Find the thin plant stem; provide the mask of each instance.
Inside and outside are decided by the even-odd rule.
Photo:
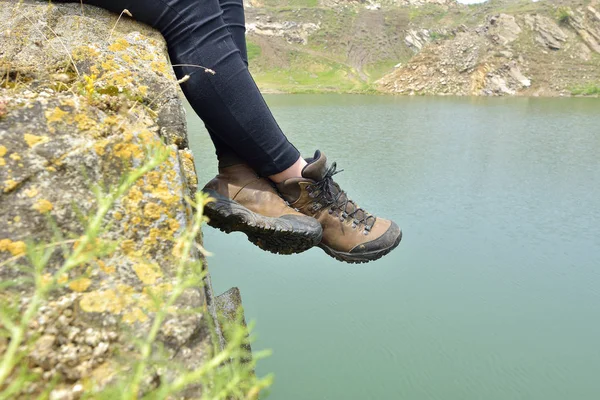
[[[31,319],[36,313],[43,298],[42,290],[36,285],[36,291],[31,299],[26,311],[23,315],[19,325],[9,330],[11,337],[10,343],[2,358],[2,362],[0,365],[0,387],[3,386],[5,380],[13,370],[15,365],[15,359],[18,348],[19,348],[24,337],[25,331]]]
[[[216,73],[217,72],[211,69],[200,65],[192,64],[173,64],[172,67],[194,67],[204,69],[205,71],[205,72],[215,75]]]
[[[110,32],[108,39],[109,42],[111,38],[116,27],[123,15],[124,14],[128,15],[129,17],[133,17],[131,13],[127,9],[123,9],[114,25]]]

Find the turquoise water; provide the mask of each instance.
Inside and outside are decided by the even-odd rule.
[[[272,348],[275,354],[260,364],[258,374],[276,373],[271,399],[440,399],[444,400],[567,399],[600,399],[600,99],[447,98],[328,95],[278,95],[266,97],[284,132],[307,157],[318,147],[344,171],[335,178],[364,208],[397,221],[403,228],[405,238],[394,252],[373,264],[349,265],[335,261],[317,248],[296,256],[278,256],[258,250],[240,234],[227,235],[207,227],[204,245],[215,254],[209,261],[215,291],[221,292],[232,286],[240,286],[248,319],[257,321],[255,349]],[[214,152],[199,120],[189,112],[190,137],[201,182],[209,180],[216,172]]]

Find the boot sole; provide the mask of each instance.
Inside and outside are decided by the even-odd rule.
[[[350,253],[337,251],[323,244],[320,244],[319,247],[324,250],[327,254],[336,259],[343,262],[356,264],[365,263],[377,260],[389,253],[398,246],[402,238],[402,230],[399,235],[395,242],[390,246],[386,248],[374,251],[363,253]]]
[[[203,190],[216,200],[207,204],[204,209],[205,215],[209,218],[208,225],[226,233],[239,232],[245,233],[249,241],[264,250],[278,254],[293,254],[303,252],[317,245],[321,241],[322,231],[310,231],[300,232],[294,231],[290,223],[280,218],[267,217],[253,212],[240,204],[211,190]]]

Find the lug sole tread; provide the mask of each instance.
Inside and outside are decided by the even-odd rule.
[[[262,249],[277,254],[293,254],[303,252],[317,245],[321,239],[321,232],[295,232],[287,221],[275,218],[267,217],[253,212],[236,202],[212,191],[208,191],[211,197],[215,198],[215,202],[211,202],[205,206],[205,214],[209,219],[208,225],[226,233],[237,231],[245,234],[250,242]]]

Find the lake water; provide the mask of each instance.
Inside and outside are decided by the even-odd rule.
[[[239,233],[227,235],[206,227],[205,246],[216,255],[208,260],[216,293],[237,285],[241,289],[247,319],[257,321],[255,349],[270,348],[275,353],[259,365],[258,374],[276,373],[270,398],[278,400],[352,399],[529,400],[600,399],[600,99],[478,98],[447,98],[334,95],[276,95],[266,97],[284,132],[307,157],[318,147],[344,171],[335,178],[351,197],[373,213],[398,221],[405,235],[396,251],[376,262],[356,266],[337,262],[316,247],[300,255],[280,256],[260,251]],[[217,173],[214,151],[200,121],[189,111],[190,137],[201,183],[207,181]]]

